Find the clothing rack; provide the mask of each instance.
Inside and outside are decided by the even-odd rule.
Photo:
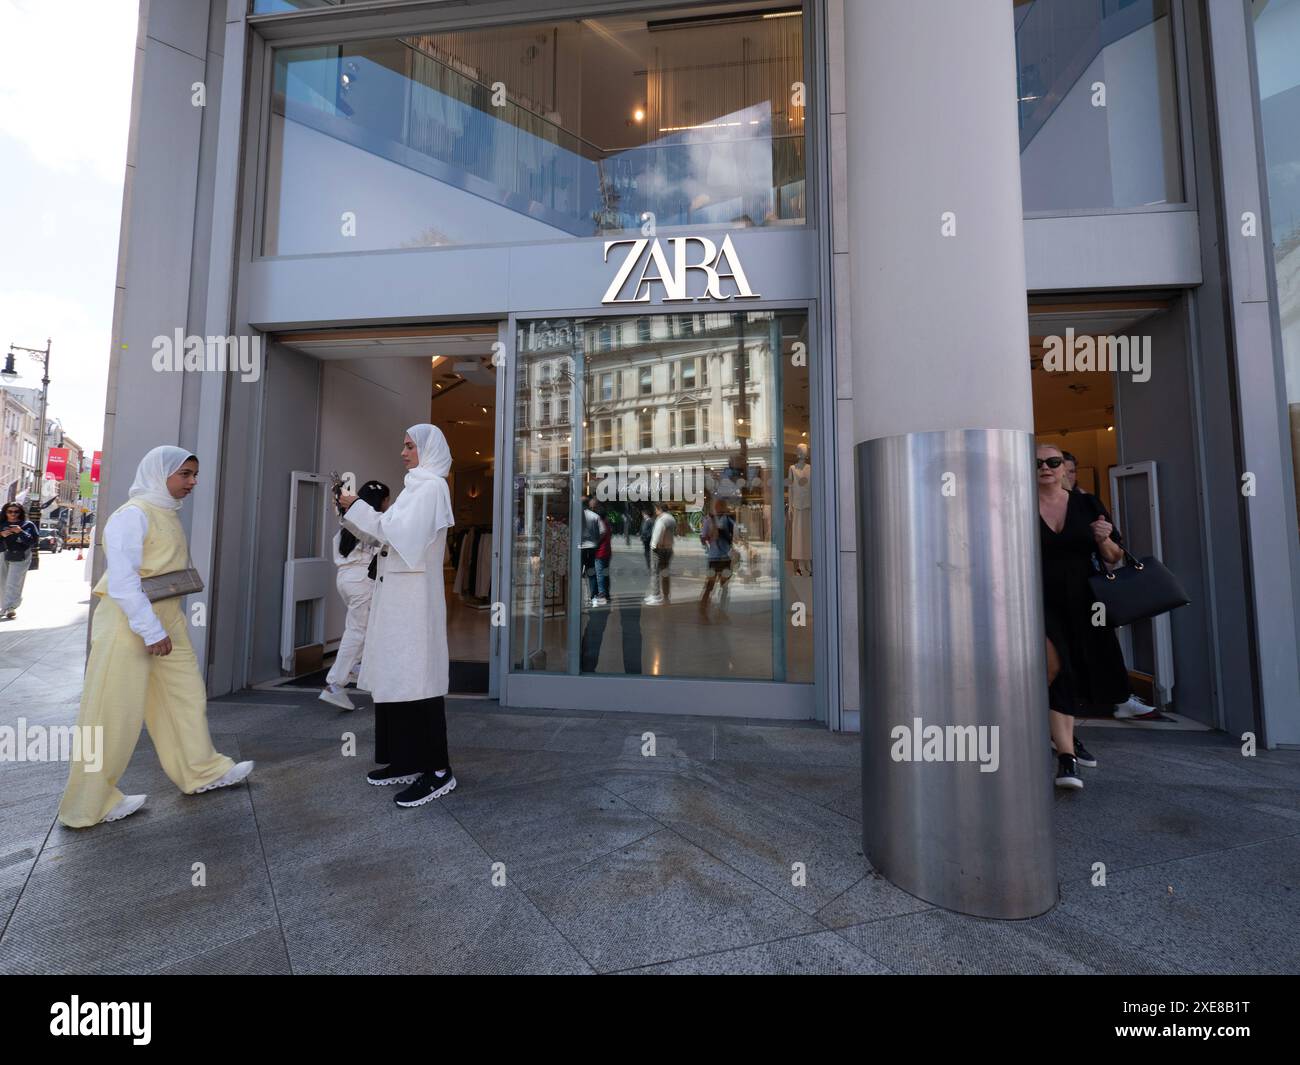
[[[491,524],[474,524],[454,528],[455,542],[449,551],[455,567],[455,574],[452,591],[469,606],[480,609],[486,609],[490,606],[491,586],[491,558],[493,547],[493,529]]]

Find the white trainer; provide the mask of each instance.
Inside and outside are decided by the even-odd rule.
[[[129,816],[141,809],[146,801],[148,795],[142,794],[124,796],[99,823],[106,823],[120,820]]]
[[[195,794],[201,793],[238,784],[247,778],[251,773],[254,767],[254,762],[250,760],[237,763],[224,775],[215,782],[200,787],[195,790]]]
[[[1145,716],[1154,712],[1155,708],[1143,702],[1135,696],[1131,696],[1126,702],[1115,707],[1113,715],[1115,719],[1122,720]]]
[[[341,689],[337,691],[333,691],[327,687],[320,694],[319,699],[336,706],[343,710],[352,711],[355,707],[346,692]]]

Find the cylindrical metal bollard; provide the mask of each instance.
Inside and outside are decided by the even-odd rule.
[[[1033,437],[1015,430],[950,430],[865,440],[856,448],[864,849],[870,861],[891,882],[922,899],[958,912],[996,918],[1026,918],[1046,912],[1057,900],[1051,768]]]

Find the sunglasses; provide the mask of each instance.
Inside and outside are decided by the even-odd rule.
[[[1044,459],[1036,459],[1036,465],[1038,469],[1045,465],[1052,469],[1056,469],[1063,465],[1064,459],[1060,457],[1051,457]]]

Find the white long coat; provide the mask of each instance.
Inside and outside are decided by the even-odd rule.
[[[388,546],[378,562],[358,686],[371,693],[376,703],[410,702],[445,695],[449,688],[449,665],[443,561],[445,552],[446,528],[439,531],[416,566],[408,567],[394,549]],[[349,510],[343,524],[377,539],[383,539],[377,513],[363,501],[356,501]]]

